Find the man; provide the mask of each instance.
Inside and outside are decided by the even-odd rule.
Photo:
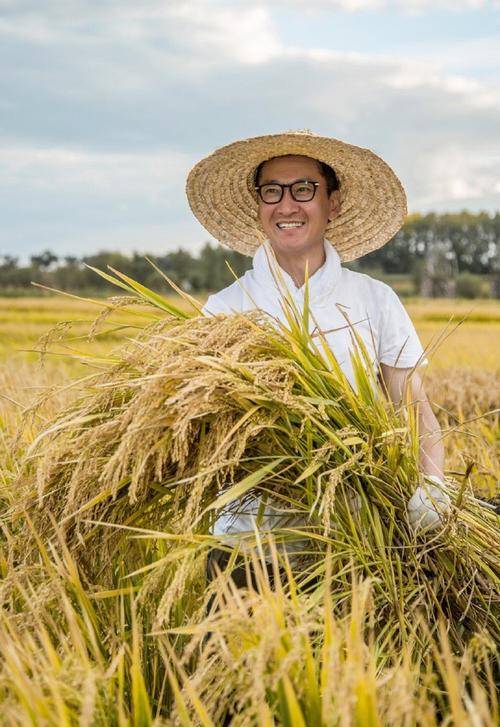
[[[416,483],[408,503],[409,522],[415,530],[438,528],[449,507],[449,498],[441,489],[444,472],[444,451],[439,427],[415,367],[422,363],[423,350],[413,325],[395,293],[386,284],[342,267],[341,260],[352,260],[387,243],[403,224],[406,207],[405,193],[395,174],[385,162],[368,150],[307,132],[289,132],[240,141],[222,148],[197,164],[188,176],[187,195],[194,214],[212,235],[232,248],[253,256],[253,269],[227,288],[209,297],[203,311],[208,315],[260,309],[277,319],[286,322],[283,298],[289,294],[300,311],[304,304],[306,270],[308,277],[309,303],[314,325],[318,325],[351,384],[356,387],[350,354],[360,337],[392,401],[399,404],[408,388],[418,411],[421,483]],[[228,513],[217,521],[215,532],[234,533],[250,529],[251,517],[234,518]],[[274,519],[268,514],[264,524],[272,528]]]

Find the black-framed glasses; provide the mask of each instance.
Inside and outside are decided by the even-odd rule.
[[[273,182],[255,186],[256,189],[262,201],[267,204],[277,204],[282,200],[285,188],[289,188],[292,198],[298,202],[307,202],[313,199],[319,183],[303,179],[305,180],[297,180],[289,184],[282,184]]]

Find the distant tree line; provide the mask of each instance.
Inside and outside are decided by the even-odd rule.
[[[483,213],[473,214],[465,211],[457,214],[442,214],[412,215],[390,243],[352,263],[348,267],[367,272],[376,272],[382,275],[412,275],[417,292],[430,276],[440,284],[433,288],[439,293],[444,279],[459,276],[490,276],[493,282],[500,277],[499,251],[500,213],[493,215]],[[151,288],[159,288],[162,279],[142,254],[125,255],[117,252],[104,252],[80,257],[69,255],[60,258],[49,250],[31,256],[29,265],[21,265],[15,255],[0,255],[0,294],[14,293],[23,289],[32,294],[36,291],[31,285],[31,280],[61,290],[76,292],[85,291],[109,293],[112,286],[87,267],[87,265],[104,270],[110,265]],[[206,243],[197,256],[182,249],[162,255],[148,255],[161,270],[183,289],[195,292],[221,289],[235,280],[227,261],[238,278],[251,267],[251,258],[223,247]],[[497,295],[499,286],[492,284],[493,295]],[[432,294],[433,286],[426,285]]]
[[[171,279],[183,289],[194,292],[219,289],[229,284],[234,278],[227,265],[226,260],[239,278],[251,265],[252,259],[228,249],[206,243],[199,254],[195,256],[183,249],[161,255],[143,254],[135,253],[128,255],[117,252],[103,251],[93,255],[79,257],[73,256],[66,256],[59,258],[48,249],[38,255],[32,255],[28,265],[20,266],[16,257],[9,255],[0,256],[0,294],[8,294],[9,290],[29,289],[30,294],[36,294],[36,289],[31,285],[31,281],[61,290],[75,292],[88,291],[108,293],[117,289],[93,271],[90,266],[109,273],[108,265],[149,287],[158,289],[162,284],[162,278],[146,258],[146,256],[152,261]]]
[[[483,212],[475,214],[465,211],[458,213],[439,214],[431,213],[424,216],[417,214],[408,217],[406,223],[389,244],[359,260],[362,268],[378,268],[387,273],[413,273],[418,262],[423,262],[438,247],[459,274],[465,272],[480,274],[487,274],[495,272],[498,265],[500,230],[500,212],[493,215]]]

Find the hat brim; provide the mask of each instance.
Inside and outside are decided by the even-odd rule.
[[[254,185],[255,168],[262,162],[277,156],[292,155],[303,155],[325,162],[334,169],[339,180],[341,201],[339,214],[327,225],[324,237],[334,245],[342,261],[351,261],[381,247],[393,237],[402,226],[407,212],[406,197],[402,184],[388,164],[370,150],[352,145],[333,138],[323,137],[307,132],[289,132],[281,134],[267,135],[238,141],[218,149],[195,165],[189,174],[186,185],[186,192],[191,209],[198,220],[214,238],[231,248],[247,255],[253,255],[266,238],[258,218],[258,200]]]

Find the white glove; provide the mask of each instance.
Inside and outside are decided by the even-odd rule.
[[[451,502],[449,497],[442,489],[443,482],[436,476],[426,476],[423,485],[417,487],[414,493],[408,503],[408,514],[410,524],[414,532],[423,531],[431,531],[441,526],[444,518],[449,511]],[[429,480],[435,483],[431,484]]]

